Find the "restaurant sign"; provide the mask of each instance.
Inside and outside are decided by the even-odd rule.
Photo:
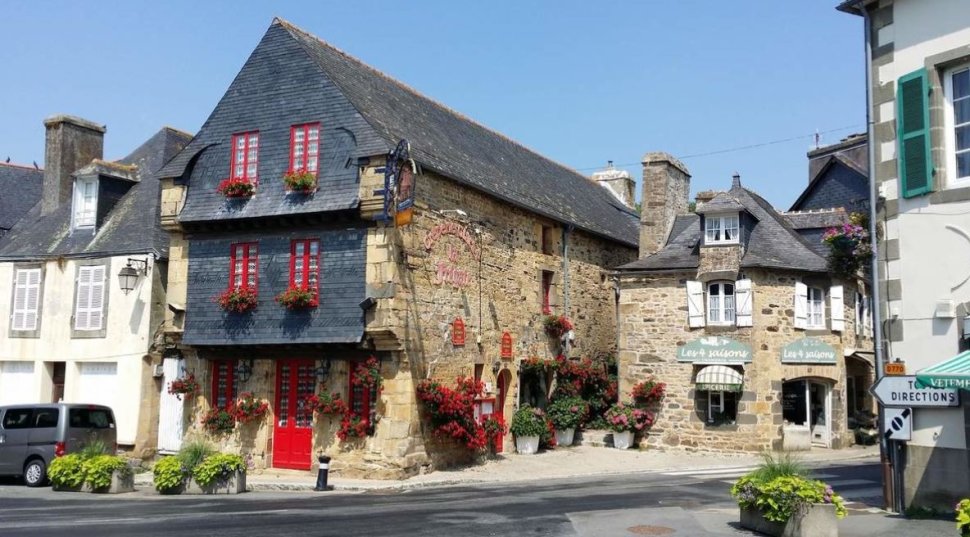
[[[820,339],[812,337],[806,337],[795,341],[783,347],[781,351],[781,363],[792,364],[835,364],[837,361],[837,350]]]
[[[723,364],[727,365],[748,363],[752,362],[752,350],[749,345],[727,338],[715,336],[710,336],[697,339],[689,342],[677,348],[677,361],[699,364]]]

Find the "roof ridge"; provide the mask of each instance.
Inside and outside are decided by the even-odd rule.
[[[562,163],[552,159],[496,130],[491,128],[456,110],[426,95],[407,84],[388,75],[317,36],[279,17],[275,17],[274,21],[290,31],[294,31],[317,41],[324,46],[331,49],[349,60],[361,66],[388,81],[399,86],[410,93],[464,120],[485,130],[514,145],[518,146],[540,158],[564,169],[588,181],[589,177]],[[334,83],[340,84],[334,79]]]
[[[36,167],[32,165],[27,165],[5,162],[0,162],[0,166],[3,166],[16,168],[20,168],[33,171],[43,172],[44,168],[40,167]]]
[[[793,211],[779,211],[778,210],[779,214],[786,215],[811,214],[833,213],[846,210],[842,207],[833,207],[831,208],[826,208],[812,209]]]
[[[194,134],[184,130],[168,125],[163,125],[161,130],[167,130],[175,132],[175,133],[185,135],[189,137],[194,137]]]
[[[766,200],[756,193],[742,186],[740,190],[744,192],[752,198],[765,212],[792,237],[812,254],[824,260],[825,258],[816,253],[810,243],[800,234],[795,230],[781,212],[776,209]]]

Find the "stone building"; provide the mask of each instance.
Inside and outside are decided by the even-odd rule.
[[[104,126],[77,117],[57,115],[43,121],[47,131],[41,198],[5,236],[0,247],[0,319],[0,404],[54,402],[108,404],[115,412],[118,445],[138,456],[151,454],[155,447],[159,383],[153,366],[160,361],[159,328],[163,318],[168,245],[158,223],[160,185],[154,173],[188,141],[190,135],[165,127],[120,161],[103,161]]]
[[[637,224],[634,209],[592,181],[435,102],[284,21],[275,19],[194,140],[163,169],[162,223],[171,236],[170,314],[165,327],[169,368],[178,376],[194,374],[203,391],[187,405],[162,391],[163,426],[171,432],[169,450],[177,449],[181,437],[201,436],[199,417],[211,408],[227,406],[248,390],[271,405],[266,420],[237,427],[229,436],[213,437],[223,448],[245,454],[256,468],[311,469],[316,452],[335,456],[331,468],[342,475],[403,478],[453,456],[446,443],[434,442],[421,420],[414,387],[419,380],[432,377],[450,383],[459,375],[480,378],[487,387],[479,412],[509,416],[518,403],[518,361],[530,355],[553,356],[561,349],[543,333],[544,314],[566,314],[576,323],[570,354],[594,356],[615,352],[615,294],[605,270],[636,258]],[[314,416],[304,404],[305,397],[326,388],[349,402],[348,419],[365,419],[370,427],[362,439],[339,441],[340,417]],[[222,311],[212,298],[240,287],[256,293],[256,309],[243,315]],[[359,365],[369,357],[377,358],[384,391],[363,390],[351,381]],[[292,288],[312,289],[318,306],[302,311],[285,310],[273,298]],[[227,177],[255,183],[255,195],[227,201],[216,188]],[[283,176],[292,172],[309,172],[317,186],[308,194],[285,188]]]
[[[764,199],[743,187],[737,175],[728,191],[699,193],[694,214],[688,212],[689,173],[682,163],[664,153],[648,153],[644,158],[640,260],[619,267],[616,274],[619,288],[619,393],[627,395],[634,384],[651,376],[667,383],[667,394],[646,443],[659,446],[678,446],[691,449],[756,451],[775,448],[807,449],[813,445],[838,448],[853,442],[848,430],[849,413],[871,407],[866,391],[872,380],[871,339],[865,322],[868,299],[864,283],[856,278],[840,278],[829,274],[824,244],[808,241],[798,231],[844,222],[845,212],[827,211],[787,215],[774,210]]]

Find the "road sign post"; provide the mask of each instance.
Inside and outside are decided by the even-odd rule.
[[[929,388],[919,388],[915,385],[916,377],[911,375],[905,376],[882,376],[870,389],[870,393],[885,407],[918,407],[922,408],[933,407],[954,407],[959,406],[960,402],[959,390],[950,388],[945,389]]]

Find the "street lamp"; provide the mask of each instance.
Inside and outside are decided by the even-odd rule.
[[[148,270],[148,259],[143,260],[128,258],[126,266],[119,271],[118,277],[120,286],[125,295],[134,289],[140,276],[147,274]],[[141,265],[137,268],[132,266],[132,263]]]

